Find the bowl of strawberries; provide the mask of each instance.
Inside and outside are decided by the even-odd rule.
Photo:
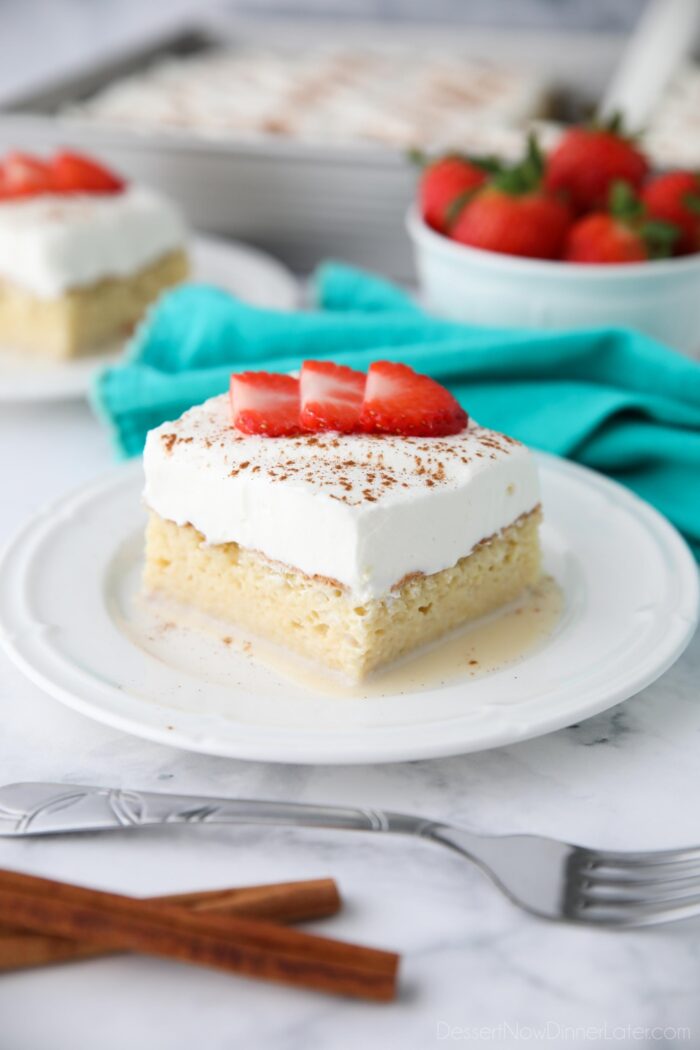
[[[565,329],[606,326],[636,328],[684,352],[696,355],[700,349],[700,175],[689,171],[653,172],[644,154],[615,121],[570,128],[546,157],[531,135],[525,156],[515,164],[451,154],[432,160],[423,170],[416,204],[410,210],[407,221],[426,307],[448,318],[487,327]]]

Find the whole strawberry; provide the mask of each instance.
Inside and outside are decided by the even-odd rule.
[[[630,139],[623,135],[619,118],[615,118],[606,125],[576,126],[567,131],[548,158],[545,185],[550,192],[563,195],[577,212],[606,209],[612,182],[623,181],[636,190],[640,188],[648,173],[648,161]]]
[[[642,202],[624,182],[613,183],[610,195],[610,208],[608,212],[595,212],[581,218],[571,227],[563,256],[569,262],[589,264],[613,264],[641,262],[668,257],[678,236],[678,230],[669,223],[648,219]]]
[[[542,186],[543,160],[535,139],[531,137],[526,159],[521,163],[492,177],[467,203],[459,215],[451,230],[451,237],[462,244],[491,251],[518,256],[548,259],[560,258],[571,219],[570,210],[566,204],[546,192]]]
[[[454,213],[478,187],[483,184],[487,176],[486,170],[467,158],[456,155],[448,155],[433,162],[425,168],[419,184],[419,200],[421,213],[426,223],[441,233],[447,233]]]
[[[697,173],[688,171],[673,171],[655,177],[644,189],[642,198],[650,217],[674,224],[681,232],[675,249],[678,254],[692,253],[700,251],[700,177]]]

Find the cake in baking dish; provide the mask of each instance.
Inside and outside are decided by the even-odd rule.
[[[540,499],[535,461],[525,445],[469,420],[452,396],[435,382],[400,364],[374,363],[366,376],[328,363],[305,363],[300,378],[252,373],[232,377],[231,394],[213,398],[149,433],[144,454],[146,503],[148,508],[145,579],[147,591],[162,593],[269,640],[355,680],[515,598],[540,575]]]
[[[108,347],[129,334],[149,304],[166,288],[184,279],[188,271],[184,224],[176,208],[162,196],[144,187],[128,184],[92,159],[63,151],[46,162],[28,154],[11,153],[0,164],[0,345],[28,351],[59,361]]]
[[[93,96],[72,105],[62,115],[108,126],[199,136],[215,142],[242,142],[252,139],[284,139],[329,147],[374,144],[397,148],[465,145],[474,129],[522,125],[547,111],[550,86],[539,72],[472,58],[457,45],[453,48],[423,40],[413,45],[394,39],[388,47],[376,42],[324,44],[309,38],[301,47],[281,47],[238,44],[166,59],[109,84]]]

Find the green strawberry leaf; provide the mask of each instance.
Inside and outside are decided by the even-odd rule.
[[[477,156],[454,150],[431,157],[427,152],[419,148],[411,148],[405,151],[406,160],[413,166],[422,169],[427,168],[447,159],[456,159],[461,160],[491,175],[500,172],[503,167],[503,162],[494,155]]]
[[[544,171],[544,158],[535,132],[529,132],[527,143],[527,149],[525,157],[522,161],[508,168],[504,167],[494,178],[492,183],[496,188],[509,195],[520,195],[532,192],[540,187]]]
[[[631,224],[644,217],[644,205],[629,183],[623,180],[615,180],[610,187],[608,200],[610,213],[617,219],[627,224]]]
[[[623,114],[620,110],[612,112],[607,118],[602,118],[594,117],[585,125],[589,130],[596,131],[604,131],[633,144],[638,142],[641,135],[641,131],[631,132],[625,125],[625,119]]]
[[[607,121],[604,121],[598,126],[605,129],[616,135],[622,136],[624,133],[623,126],[624,124],[622,112],[618,110],[611,113]]]
[[[447,229],[450,230],[457,221],[463,209],[478,191],[481,187],[473,187],[458,194],[450,203],[445,210],[444,216]]]
[[[647,220],[640,226],[640,232],[647,246],[650,259],[662,259],[670,257],[680,235],[680,230],[672,224],[661,220]]]
[[[405,156],[409,163],[413,166],[421,169],[427,167],[432,161],[425,151],[421,149],[412,147],[407,150]]]
[[[469,155],[465,155],[466,159],[475,167],[491,175],[495,175],[501,172],[504,168],[504,164],[502,160],[494,155],[479,156]]]
[[[683,196],[683,204],[694,214],[700,216],[700,195],[691,192]]]

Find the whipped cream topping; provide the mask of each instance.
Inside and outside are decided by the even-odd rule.
[[[539,490],[535,462],[525,445],[472,422],[460,434],[442,438],[412,438],[324,433],[288,439],[244,435],[231,426],[227,395],[222,395],[190,410],[174,423],[165,423],[148,434],[144,455],[146,504],[162,517],[181,525],[192,524],[210,545],[233,541],[308,574],[337,581],[362,601],[384,596],[410,573],[432,574],[453,565],[483,540],[493,536],[539,504]]]
[[[115,194],[47,195],[0,202],[0,278],[22,287],[40,298],[54,298],[73,288],[91,284],[104,278],[127,276],[152,263],[166,253],[184,245],[186,236],[183,220],[174,205],[161,196],[144,187],[128,186],[124,192]]]
[[[473,126],[518,123],[542,110],[545,94],[543,81],[537,73],[474,60],[456,48],[402,45],[395,41],[389,46],[314,45],[313,49],[242,46],[169,59],[113,84],[69,111],[70,115],[136,128],[183,131],[220,139],[273,135],[326,145],[330,143],[377,142],[400,147],[444,142],[454,147]]]

